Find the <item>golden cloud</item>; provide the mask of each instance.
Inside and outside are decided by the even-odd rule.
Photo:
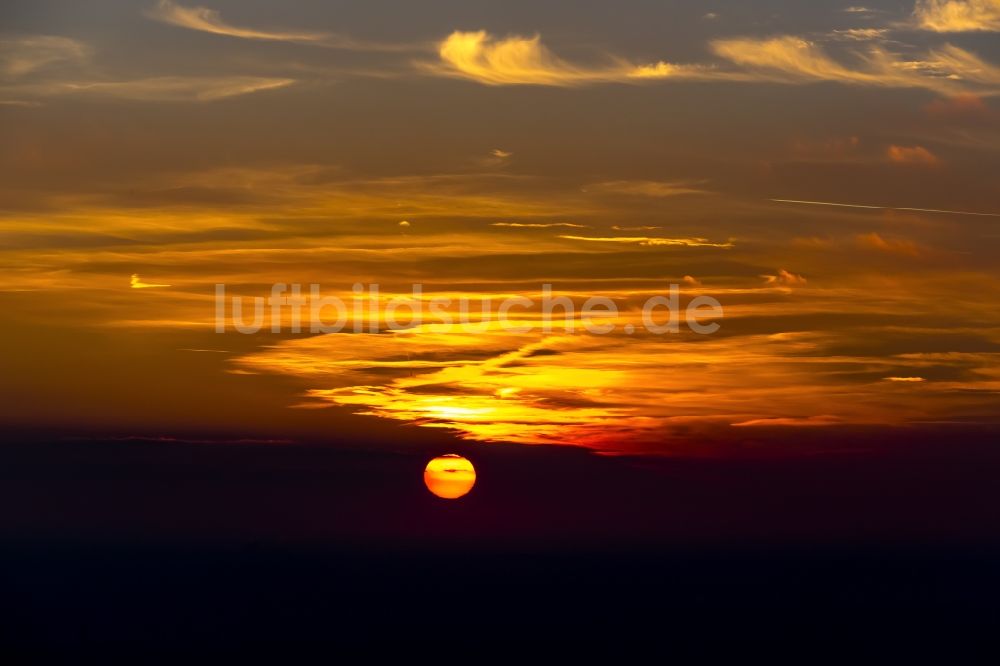
[[[993,32],[1000,31],[1000,0],[918,0],[914,10],[914,16],[918,26],[924,29],[942,33],[986,31]]]
[[[768,285],[783,286],[799,286],[804,285],[808,282],[803,276],[790,272],[785,269],[780,269],[776,275],[765,275],[761,276]]]
[[[731,248],[735,245],[731,242],[720,243],[711,241],[705,238],[672,238],[650,237],[589,237],[570,235],[560,235],[559,238],[574,240],[607,243],[635,244],[646,246],[676,246],[699,247]]]
[[[892,162],[900,164],[931,166],[938,164],[939,160],[935,155],[925,148],[921,146],[906,146],[890,145],[887,149],[886,156]]]
[[[793,84],[827,81],[858,85],[907,88],[923,88],[947,95],[961,94],[971,85],[992,89],[1000,84],[1000,69],[984,61],[974,54],[952,45],[928,53],[923,59],[911,60],[877,47],[852,54],[854,63],[850,66],[834,58],[818,45],[800,37],[787,35],[763,39],[755,38],[722,39],[711,42],[712,52],[738,68],[725,69],[713,64],[677,64],[661,61],[649,64],[636,64],[618,56],[606,56],[606,65],[589,65],[570,62],[554,54],[542,43],[539,35],[498,38],[482,30],[471,32],[456,31],[438,44],[438,63],[422,63],[421,68],[433,74],[470,79],[486,85],[540,85],[566,87],[608,83],[620,83],[667,80],[770,82]],[[874,37],[875,33],[864,32],[865,37]]]
[[[153,288],[164,288],[172,286],[168,284],[148,283],[143,281],[138,274],[132,274],[130,278],[130,288],[136,289]]]
[[[898,239],[886,238],[875,232],[858,235],[856,239],[858,246],[864,249],[870,249],[888,253],[914,257],[920,256],[922,253],[921,247],[913,241],[905,239]]]
[[[830,81],[859,85],[908,88],[923,88],[947,95],[959,94],[972,83],[992,90],[1000,84],[1000,68],[985,62],[976,55],[953,45],[946,45],[937,50],[930,51],[924,59],[908,60],[880,48],[872,48],[863,53],[854,53],[856,67],[849,67],[834,59],[815,43],[792,35],[766,39],[743,38],[713,41],[711,46],[716,54],[746,68],[759,79],[787,83],[800,83],[812,81]]]
[[[151,18],[177,26],[193,30],[215,34],[247,39],[296,42],[320,42],[328,38],[327,34],[314,32],[274,31],[237,27],[223,21],[218,11],[202,7],[184,7],[168,0],[160,0],[155,8],[148,13]]]
[[[573,64],[555,55],[542,43],[539,34],[531,37],[513,36],[498,39],[484,31],[467,32],[455,31],[438,45],[439,64],[424,66],[435,73],[471,79],[487,85],[526,85],[575,86],[598,83],[638,81],[644,79],[683,78],[696,78],[706,76],[702,68],[661,62],[650,65],[635,65],[614,57],[607,66],[590,66]]]
[[[414,49],[414,45],[400,44],[382,44],[362,41],[354,39],[349,36],[325,32],[256,29],[236,26],[224,21],[218,11],[202,7],[188,7],[176,4],[170,0],[160,0],[156,7],[146,14],[151,18],[161,22],[196,31],[243,39],[297,43],[332,48],[362,51],[402,51]]]

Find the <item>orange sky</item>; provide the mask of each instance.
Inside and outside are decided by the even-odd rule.
[[[1000,2],[923,0],[902,10],[893,3],[683,2],[586,9],[571,3],[442,3],[432,12],[405,3],[325,5],[218,2],[206,7],[151,0],[147,3],[12,2],[5,4],[0,41],[0,325],[5,426],[164,432],[178,429],[306,436],[382,429],[405,441],[425,426],[480,441],[582,445],[605,452],[665,453],[748,436],[747,431],[996,423],[1000,385],[1000,195]],[[266,296],[272,283],[322,284],[325,293],[349,295],[352,283],[377,283],[390,294],[421,282],[426,293],[479,300],[498,295],[537,296],[544,283],[577,301],[603,295],[618,303],[622,322],[637,322],[642,301],[678,283],[686,299],[705,294],[721,301],[726,313],[716,334],[511,332],[489,322],[478,333],[425,325],[394,333],[215,334],[213,290],[221,282],[237,296]]]

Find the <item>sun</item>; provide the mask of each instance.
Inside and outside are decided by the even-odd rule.
[[[447,499],[457,499],[469,493],[476,481],[476,470],[468,459],[456,454],[446,454],[432,459],[427,465],[424,472],[424,481],[429,491],[439,497]]]

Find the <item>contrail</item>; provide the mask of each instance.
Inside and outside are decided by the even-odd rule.
[[[894,207],[852,204],[829,202],[797,200],[779,199],[768,199],[772,202],[811,205],[853,208],[863,209],[886,210],[935,213],[988,217],[1000,217],[1000,213],[974,212],[937,209],[932,209],[909,207]]]

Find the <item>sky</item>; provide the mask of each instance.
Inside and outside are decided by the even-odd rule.
[[[667,455],[739,448],[793,450],[800,432],[993,428],[1000,414],[1000,181],[1000,1],[845,2],[349,2],[99,1],[87,3],[9,0],[0,11],[0,323],[3,427],[152,436],[188,434],[279,440],[336,436],[403,444],[441,437],[491,443],[570,445],[603,453]],[[615,332],[511,331],[488,316],[475,331],[421,324],[399,331],[350,330],[325,334],[264,329],[253,335],[216,331],[216,284],[243,298],[266,297],[275,283],[322,286],[322,294],[350,298],[353,284],[378,284],[385,294],[407,293],[418,283],[426,295],[470,300],[538,295],[545,284],[577,305],[591,297],[611,298],[620,313]],[[725,309],[716,333],[653,333],[639,328],[641,304],[678,284],[682,302],[709,295]],[[524,310],[522,321],[539,323],[537,311]]]

